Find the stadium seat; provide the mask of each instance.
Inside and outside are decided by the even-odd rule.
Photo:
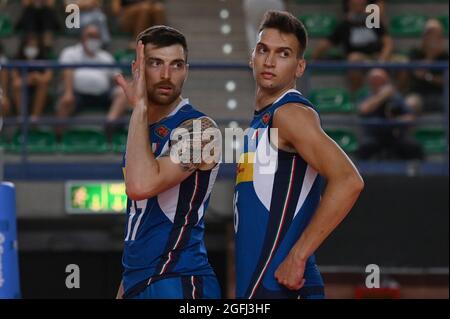
[[[312,14],[306,14],[299,17],[304,24],[307,30],[310,37],[315,38],[326,37],[331,34],[334,30],[337,24],[337,19],[335,15],[329,14],[316,13]]]
[[[407,13],[409,14],[403,14],[394,16],[390,21],[390,32],[392,36],[397,37],[420,37],[424,28],[424,26],[428,18],[424,15],[420,14]]]
[[[70,129],[63,134],[61,149],[62,153],[103,153],[108,151],[108,147],[105,134],[101,131],[90,129]]]
[[[442,128],[418,128],[415,133],[415,137],[418,142],[423,148],[425,153],[429,154],[433,154],[442,153],[446,152],[446,139],[445,130]]]
[[[30,153],[55,153],[57,150],[57,146],[55,133],[49,129],[32,129],[28,131],[27,146],[27,151]],[[11,151],[16,153],[21,152],[24,140],[24,136],[19,128],[14,135],[10,145],[8,149]]]
[[[349,93],[345,89],[339,88],[326,88],[324,89],[317,89],[311,90],[309,97],[312,103],[318,108],[320,112],[325,113],[347,113],[353,111],[354,108],[352,103],[350,101],[350,97]]]
[[[131,63],[135,58],[135,50],[127,49],[122,49],[124,50],[119,50],[115,51],[114,56],[116,62],[123,63]]]
[[[0,150],[7,151],[9,150],[9,146],[8,141],[7,141],[5,136],[2,134],[0,134]]]
[[[124,153],[126,148],[127,136],[127,131],[125,130],[120,130],[122,131],[115,132],[112,137],[112,151],[118,153]]]
[[[11,21],[9,17],[4,15],[0,15],[0,37],[7,37],[13,34],[13,26]]]
[[[325,129],[325,131],[329,137],[333,139],[346,153],[353,153],[358,147],[357,139],[355,134],[350,130],[344,129]]]
[[[127,49],[122,49],[124,50],[119,50],[115,51],[114,56],[116,62],[118,63],[122,63],[129,64],[130,66],[130,67],[120,70],[122,71],[124,75],[131,75],[131,65],[132,61],[135,59],[136,53],[135,55],[135,50]]]

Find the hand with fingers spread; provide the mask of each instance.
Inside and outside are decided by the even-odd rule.
[[[304,275],[306,260],[296,257],[294,251],[291,251],[284,261],[280,264],[275,273],[275,277],[279,284],[280,284],[291,290],[297,290],[303,287],[305,282]]]
[[[127,98],[128,102],[130,106],[134,107],[138,105],[147,105],[147,93],[145,77],[145,71],[144,44],[140,40],[136,47],[136,60],[132,64],[132,74],[133,78],[131,81],[127,81],[122,74],[118,74],[115,78],[116,82],[123,90]]]

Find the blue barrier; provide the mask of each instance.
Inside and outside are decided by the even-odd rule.
[[[20,288],[17,243],[16,213],[15,202],[15,186],[11,183],[2,182],[4,183],[0,183],[0,299],[12,299],[21,297]]]

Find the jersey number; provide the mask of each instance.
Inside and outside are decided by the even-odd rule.
[[[128,220],[127,230],[127,234],[125,238],[125,241],[130,241],[128,240],[134,241],[136,237],[137,232],[143,215],[144,214],[148,199],[145,200],[137,201],[132,201],[131,203],[130,212]]]

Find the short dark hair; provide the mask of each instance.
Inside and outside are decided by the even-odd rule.
[[[148,28],[140,33],[137,37],[136,42],[143,41],[141,42],[145,45],[149,43],[154,45],[158,48],[165,47],[173,45],[178,44],[182,46],[184,50],[186,59],[187,60],[188,51],[186,38],[181,32],[174,28],[167,26],[159,25]]]
[[[299,56],[303,58],[307,45],[308,39],[308,35],[305,27],[302,22],[289,12],[281,11],[271,10],[266,12],[264,16],[260,26],[259,31],[260,32],[267,28],[271,28],[279,30],[281,33],[290,34],[294,34],[299,42],[300,46]]]

